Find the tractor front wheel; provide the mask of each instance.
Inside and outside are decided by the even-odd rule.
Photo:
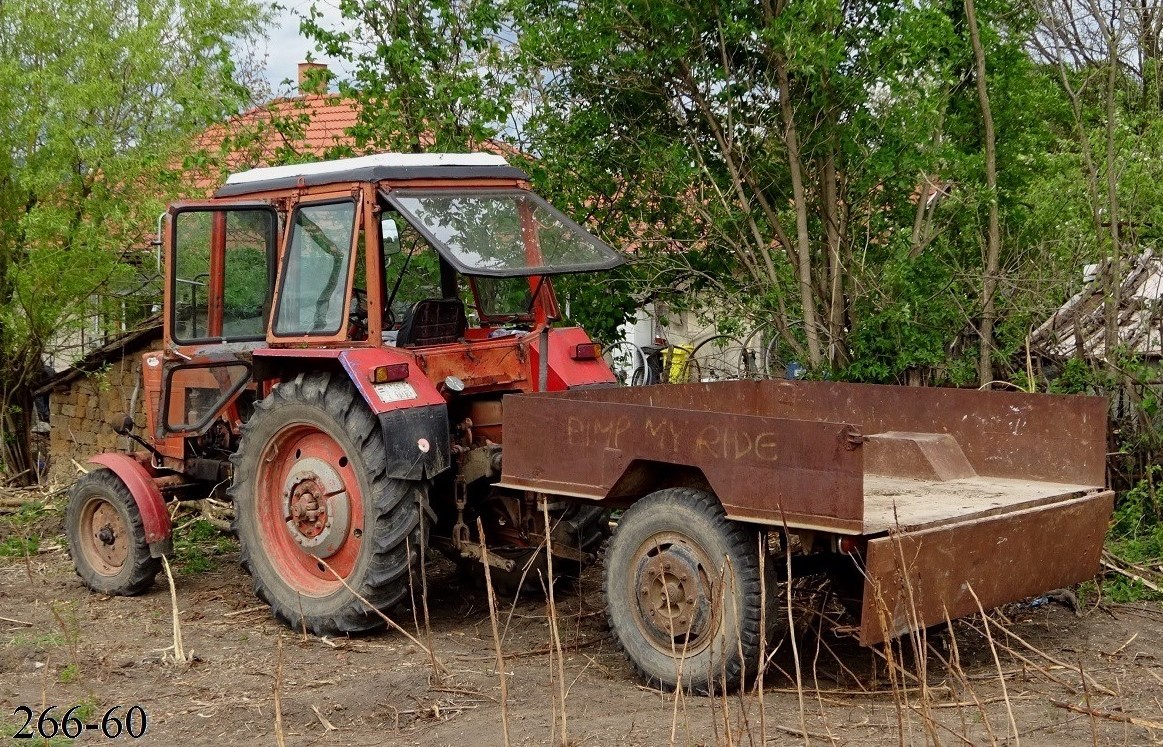
[[[382,612],[400,603],[408,592],[409,568],[419,560],[422,536],[419,512],[426,497],[425,484],[391,478],[386,474],[387,456],[380,426],[348,379],[327,374],[310,374],[282,383],[258,405],[244,429],[240,447],[234,458],[235,472],[232,488],[242,567],[252,575],[256,595],[270,605],[276,618],[295,629],[305,628],[317,634],[356,633],[382,627],[383,621],[360,597]]]
[[[125,483],[109,469],[100,468],[83,475],[72,487],[65,515],[65,526],[76,571],[86,585],[97,592],[115,595],[137,595],[149,589],[161,567],[160,559],[151,557],[138,507]]]

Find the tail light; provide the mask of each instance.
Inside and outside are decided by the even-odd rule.
[[[601,346],[597,343],[582,343],[576,345],[572,353],[571,358],[575,360],[594,360],[601,357]]]
[[[386,383],[406,380],[409,375],[409,363],[396,363],[373,368],[369,374],[370,383],[377,384]]]

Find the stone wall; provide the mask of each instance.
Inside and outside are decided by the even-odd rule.
[[[76,478],[78,472],[73,460],[82,465],[92,456],[102,452],[127,450],[128,439],[113,432],[111,424],[129,411],[134,390],[141,378],[141,357],[148,350],[161,350],[160,340],[150,345],[144,345],[106,362],[94,372],[82,375],[50,392],[49,481],[54,482],[67,482]],[[144,391],[139,390],[133,419],[144,430]]]

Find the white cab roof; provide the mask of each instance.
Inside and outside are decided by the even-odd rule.
[[[507,161],[501,156],[489,153],[452,154],[448,153],[384,153],[359,157],[293,165],[258,168],[229,175],[225,186],[245,185],[276,180],[296,179],[300,177],[322,177],[344,174],[363,169],[405,169],[447,167],[507,167]]]

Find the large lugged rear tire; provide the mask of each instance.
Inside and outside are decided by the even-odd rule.
[[[234,480],[229,494],[234,498],[241,565],[252,576],[256,595],[271,606],[274,616],[296,630],[304,627],[318,635],[363,632],[381,627],[384,621],[357,597],[353,590],[382,612],[400,603],[408,592],[409,567],[418,561],[423,540],[420,513],[428,491],[425,484],[387,477],[387,453],[378,423],[348,379],[324,373],[299,376],[282,384],[257,405],[251,420],[244,426],[240,447],[234,458]]]
[[[128,596],[140,594],[149,589],[161,567],[160,559],[151,557],[138,507],[125,483],[109,469],[101,468],[89,472],[78,479],[71,489],[65,515],[65,527],[76,570],[86,586],[100,593]]]
[[[608,621],[618,644],[642,678],[653,685],[675,690],[679,686],[699,694],[740,687],[756,674],[761,641],[760,576],[758,558],[758,534],[729,519],[715,497],[703,491],[671,487],[640,499],[624,513],[615,529],[606,554],[605,583]]]

